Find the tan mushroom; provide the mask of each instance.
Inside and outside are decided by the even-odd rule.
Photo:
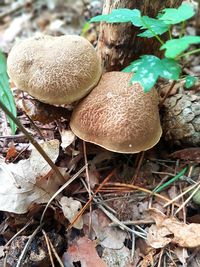
[[[14,46],[8,57],[8,74],[18,88],[29,93],[30,95],[44,103],[55,104],[68,104],[80,99],[90,92],[90,91],[98,82],[101,76],[101,65],[100,60],[94,48],[85,38],[74,35],[70,35],[55,37],[44,35],[41,36],[27,39]]]
[[[154,146],[160,139],[162,132],[159,115],[158,104],[158,98],[156,90],[154,89],[147,93],[145,93],[139,83],[130,85],[131,74],[120,72],[111,72],[103,75],[99,83],[86,98],[83,99],[75,108],[73,112],[70,125],[73,132],[80,138],[84,140],[98,145],[112,151],[122,153],[135,153],[147,150]]]

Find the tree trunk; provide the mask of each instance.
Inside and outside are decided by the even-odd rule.
[[[160,43],[154,38],[149,39],[145,38],[137,37],[137,33],[142,32],[136,27],[129,23],[123,23],[113,24],[101,23],[100,29],[100,33],[98,43],[98,52],[102,59],[105,73],[107,71],[122,70],[126,66],[130,64],[130,62],[138,58],[144,54],[153,54],[159,56],[162,54],[159,50]],[[132,9],[136,8],[140,10],[143,15],[147,15],[151,17],[155,17],[159,11],[167,7],[175,7],[179,6],[182,2],[182,0],[156,0],[152,1],[148,0],[105,0],[103,10],[103,14],[107,14],[111,12],[112,9],[123,8],[127,8]]]

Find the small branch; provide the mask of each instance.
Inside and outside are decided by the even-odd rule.
[[[162,98],[159,104],[159,106],[162,106],[167,98],[170,94],[172,90],[177,82],[177,81],[174,80],[171,85],[164,97]]]
[[[54,263],[52,254],[50,245],[48,236],[47,235],[45,231],[43,229],[42,232],[44,236],[46,243],[49,255],[52,267],[55,267],[55,264]]]

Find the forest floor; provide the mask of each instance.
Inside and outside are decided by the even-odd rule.
[[[64,179],[59,179],[19,129],[15,135],[11,134],[9,124],[4,113],[0,111],[0,262],[0,266],[55,266],[114,267],[183,266],[196,267],[200,266],[200,179],[200,147],[181,146],[167,141],[162,138],[158,145],[148,151],[137,154],[125,154],[113,153],[93,144],[87,143],[75,137],[69,128],[70,108],[60,108],[42,104],[22,93],[11,82],[11,86],[15,99],[18,117],[23,125],[36,140],[41,142],[42,147],[56,164],[63,175]],[[86,20],[102,12],[102,2],[94,0],[82,0],[66,1],[34,1],[8,1],[0,6],[0,48],[7,55],[15,42],[20,39],[25,39],[39,33],[54,35],[73,34],[83,34],[95,47],[98,37],[98,27],[94,25],[84,27]],[[191,59],[193,63],[186,69],[190,73],[200,74],[200,57],[196,56]],[[189,30],[194,31],[194,27],[190,26]]]

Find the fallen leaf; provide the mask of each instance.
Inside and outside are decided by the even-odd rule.
[[[28,181],[30,173],[30,178],[34,178],[32,175],[29,164],[28,168],[24,161],[21,161],[17,164],[6,164],[0,161],[0,179],[1,183],[0,192],[0,210],[5,211],[21,214],[28,212],[28,207],[33,203],[44,203],[49,201],[50,195],[42,189],[41,189],[29,180]]]
[[[35,174],[36,175],[39,177],[39,176],[43,176],[47,174],[51,169],[50,165],[49,165],[46,161],[41,155],[35,148],[33,148],[29,159],[31,167]],[[59,154],[59,140],[55,139],[53,140],[48,141],[44,142],[41,142],[40,145],[53,162],[55,162]]]
[[[150,209],[149,212],[151,216],[155,221],[157,226],[153,225],[151,226],[147,235],[147,240],[150,245],[155,248],[159,248],[164,246],[164,244],[167,244],[171,242],[183,247],[191,248],[200,246],[200,224],[190,223],[192,224],[186,224],[182,222],[180,222],[175,218],[173,217],[169,218],[157,209]]]
[[[159,229],[156,225],[152,225],[149,229],[147,236],[147,240],[149,245],[154,248],[162,248],[164,247],[171,242],[171,238],[166,237],[172,233],[166,228],[164,227],[159,227]]]
[[[63,258],[64,258],[64,262],[65,266],[70,266],[68,267],[74,266],[72,262],[76,262],[80,261],[81,263],[81,267],[108,267],[104,261],[98,256],[95,246],[95,243],[89,239],[85,237],[81,237],[72,245],[69,247]]]
[[[200,163],[200,147],[197,147],[193,148],[188,148],[176,151],[175,152],[171,154],[171,157],[180,159],[185,160],[193,161],[199,163]]]
[[[111,221],[102,211],[97,209],[93,211],[91,215],[90,214],[86,214],[83,216],[84,220],[84,224],[88,225],[90,216],[92,216],[92,225],[91,225],[96,237],[99,241],[102,246],[106,248],[116,249],[120,249],[124,246],[124,242],[127,236],[126,232],[116,227],[112,227],[108,225],[112,222]]]
[[[47,192],[53,195],[60,187],[61,186],[69,179],[69,177],[68,173],[66,173],[67,168],[58,167],[58,168],[60,172],[63,176],[63,179],[60,178],[62,177],[58,177],[56,173],[52,170],[43,176],[38,177],[36,178],[36,182],[35,184],[39,187],[43,189]]]
[[[12,157],[13,158],[17,156],[17,152],[16,148],[14,144],[14,142],[11,142],[9,145],[9,147],[7,151],[5,161],[9,161]]]
[[[61,146],[64,151],[66,147],[67,148],[70,144],[72,144],[75,139],[75,137],[74,133],[70,130],[63,129],[60,133],[61,135]]]
[[[44,185],[47,181],[45,176],[51,171],[51,167],[47,163],[36,150],[37,149],[33,148],[29,159],[20,161],[16,164],[11,163],[6,165],[2,159],[0,162],[0,180],[1,184],[0,191],[0,210],[5,211],[21,214],[26,213],[28,210],[30,205],[34,203],[44,203],[48,202],[52,195],[55,193],[59,186],[65,182],[63,178],[62,183],[58,185],[57,180],[55,180],[55,185],[52,179],[51,189],[54,185],[54,191],[50,193],[48,188],[48,184]],[[41,145],[45,151],[49,156],[54,163],[58,157],[59,149],[59,140],[53,140],[51,141],[41,143]],[[43,188],[41,188],[40,183],[43,176]]]
[[[71,223],[82,207],[82,206],[81,202],[77,201],[70,197],[71,198],[66,197],[62,197],[59,202],[62,208],[63,213],[64,215],[69,221]],[[73,225],[74,228],[81,229],[83,228],[83,222],[82,217],[79,217],[79,218]]]

